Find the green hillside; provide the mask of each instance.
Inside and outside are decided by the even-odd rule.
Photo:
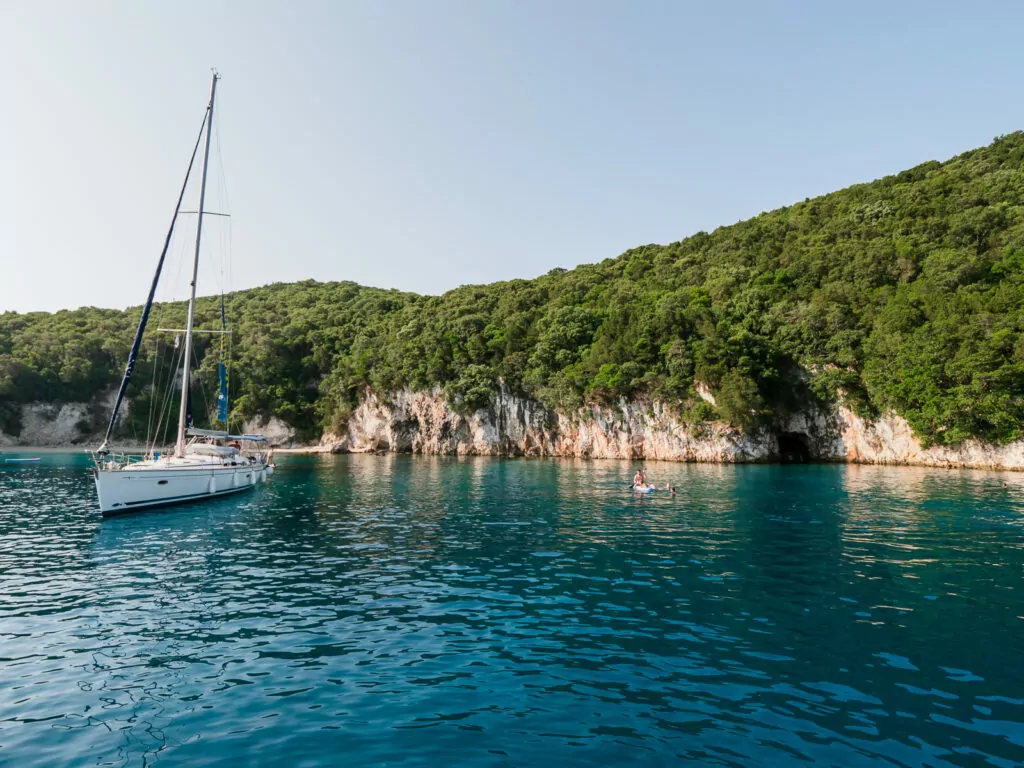
[[[1018,132],[944,163],[930,162],[889,177],[803,202],[672,244],[643,246],[602,262],[523,280],[460,288],[437,297],[366,288],[350,283],[277,284],[229,295],[228,310],[234,321],[233,417],[278,414],[308,437],[341,423],[366,391],[441,385],[458,409],[473,409],[487,402],[499,380],[566,413],[585,403],[647,397],[669,400],[692,422],[718,418],[753,429],[810,400],[842,398],[863,413],[895,409],[926,443],[956,444],[971,436],[1002,443],[1022,436],[1024,405],[1024,135]],[[88,308],[51,314],[0,314],[0,428],[17,431],[17,402],[92,400],[119,381],[139,309],[122,312]],[[152,382],[163,378],[174,354],[173,339],[150,335],[136,376],[131,430],[145,430]],[[199,350],[205,392],[215,396],[216,356],[203,338]],[[156,325],[183,321],[181,304],[155,309]],[[714,409],[695,395],[694,379],[706,382],[718,397]],[[203,300],[199,312],[210,326],[220,321],[215,300]]]

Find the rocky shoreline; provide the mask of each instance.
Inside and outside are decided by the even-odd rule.
[[[969,440],[957,447],[922,447],[905,420],[892,412],[869,422],[842,406],[803,410],[761,432],[751,435],[718,421],[695,425],[685,423],[669,405],[656,401],[620,402],[612,406],[588,406],[566,417],[502,387],[488,406],[468,415],[456,412],[440,390],[416,391],[405,389],[382,396],[368,392],[341,432],[324,434],[318,444],[296,444],[294,430],[275,416],[245,423],[245,431],[266,434],[277,451],[312,453],[372,453],[377,452],[452,455],[563,457],[722,463],[753,463],[800,461],[1024,470],[1024,440],[999,446]],[[22,446],[86,448],[96,442],[96,437],[84,432],[91,406],[80,403],[34,404],[23,406],[22,429],[17,438],[0,433],[0,448]]]
[[[869,422],[843,406],[804,410],[769,429],[752,436],[720,422],[688,425],[665,402],[622,402],[610,407],[589,406],[569,416],[551,412],[536,402],[502,389],[487,407],[468,415],[454,412],[439,389],[428,392],[403,390],[381,397],[369,392],[341,432],[325,434],[317,445],[299,448],[311,452],[356,453],[388,452],[445,455],[532,456],[656,460],[681,462],[752,463],[799,461],[1024,470],[1024,441],[997,446],[970,440],[955,448],[940,446],[924,448],[903,417],[890,413]]]

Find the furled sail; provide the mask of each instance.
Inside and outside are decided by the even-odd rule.
[[[218,405],[217,420],[223,423],[227,426],[228,416],[228,373],[226,365],[226,333],[221,334],[220,358],[218,367],[219,379],[219,389],[217,401]],[[221,311],[222,331],[226,331],[226,322],[224,301],[224,297],[222,293],[221,300]]]
[[[109,453],[109,440],[116,424],[120,407],[134,370],[144,332],[152,306],[166,256],[199,145],[206,125],[208,115],[204,114],[203,122],[193,151],[161,254],[153,278],[148,296],[142,312],[123,376],[103,442],[96,453],[103,454]]]

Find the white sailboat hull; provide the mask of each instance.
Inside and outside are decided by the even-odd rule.
[[[172,505],[244,491],[265,480],[273,469],[259,462],[232,465],[171,458],[137,463],[118,468],[99,468],[95,477],[101,512],[105,517],[151,507]]]

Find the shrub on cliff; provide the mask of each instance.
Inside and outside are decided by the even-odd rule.
[[[475,364],[471,364],[461,371],[456,379],[448,383],[445,387],[445,392],[448,400],[455,410],[461,413],[469,414],[485,407],[490,403],[494,395],[498,390],[498,381],[494,371],[488,366]]]

